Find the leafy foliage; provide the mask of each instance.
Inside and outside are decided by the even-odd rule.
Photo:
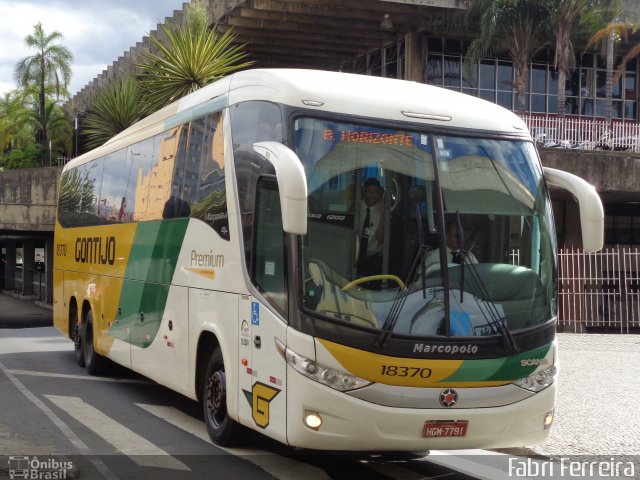
[[[146,63],[139,65],[143,71],[140,80],[146,105],[153,111],[157,110],[232,72],[249,66],[253,62],[242,62],[248,56],[243,50],[243,46],[234,44],[235,34],[231,29],[219,36],[216,26],[209,31],[207,27],[206,8],[196,2],[187,9],[185,26],[162,26],[167,39],[166,46],[156,38],[149,38],[158,53],[149,53],[142,56]]]
[[[514,86],[518,94],[518,112],[523,114],[525,107],[525,81],[531,59],[535,53],[547,44],[547,39],[550,38],[549,9],[548,0],[474,0],[467,13],[466,18],[468,25],[479,25],[480,31],[478,37],[471,42],[468,52],[467,70],[482,57],[505,51],[509,53],[517,76]]]
[[[86,144],[90,149],[101,145],[114,136],[140,120],[145,114],[145,108],[141,98],[140,89],[136,82],[128,76],[122,81],[107,87],[98,95],[85,119],[83,132],[87,140]]]
[[[559,75],[558,80],[558,116],[564,116],[565,110],[565,97],[566,75],[575,67],[574,38],[579,38],[586,33],[592,35],[594,31],[612,19],[615,14],[617,1],[605,0],[551,0],[550,5],[551,21],[555,40],[554,49],[554,63]]]
[[[26,91],[37,92],[37,101],[40,120],[36,140],[39,143],[45,144],[48,138],[45,115],[47,90],[53,88],[58,99],[62,95],[67,95],[67,87],[71,77],[71,64],[73,60],[73,56],[70,50],[59,42],[63,40],[63,35],[57,31],[47,34],[43,31],[42,25],[39,21],[34,27],[33,33],[25,37],[25,43],[28,48],[36,52],[32,55],[21,59],[15,66],[14,75],[20,86],[24,87]]]

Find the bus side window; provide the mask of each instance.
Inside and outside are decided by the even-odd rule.
[[[255,211],[256,215],[251,278],[254,284],[271,304],[286,317],[287,305],[286,285],[285,276],[286,272],[284,235],[282,223],[279,193],[275,178],[263,177],[258,181]]]

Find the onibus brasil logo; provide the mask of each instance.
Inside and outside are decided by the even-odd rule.
[[[67,476],[73,467],[73,463],[69,461],[60,461],[50,457],[45,460],[41,460],[36,457],[20,456],[9,456],[8,462],[10,479],[49,480],[64,480],[71,477]]]

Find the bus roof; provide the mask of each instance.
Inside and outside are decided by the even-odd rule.
[[[235,73],[194,92],[143,119],[111,139],[102,146],[73,160],[65,169],[80,164],[156,133],[174,118],[186,118],[185,113],[217,97],[228,94],[228,105],[251,100],[265,100],[308,109],[374,118],[500,133],[529,137],[529,133],[523,121],[510,111],[490,102],[458,92],[416,82],[347,73],[302,69],[255,69]]]

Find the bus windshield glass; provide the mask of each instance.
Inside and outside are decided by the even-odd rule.
[[[390,334],[425,336],[478,336],[501,335],[546,323],[555,316],[555,236],[550,203],[534,147],[528,141],[440,134],[375,125],[362,125],[304,116],[295,120],[294,147],[306,170],[309,195],[308,233],[300,239],[302,266],[300,283],[303,309],[319,321]]]

